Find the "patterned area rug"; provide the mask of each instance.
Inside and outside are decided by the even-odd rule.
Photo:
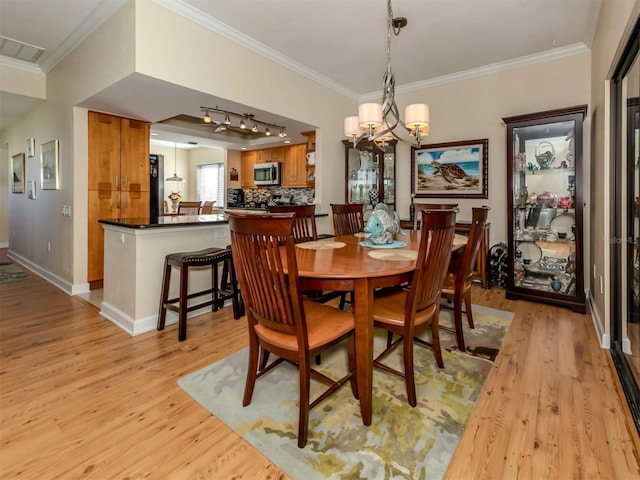
[[[443,476],[514,314],[474,305],[475,330],[465,327],[466,352],[459,352],[455,346],[455,334],[441,332],[445,369],[437,369],[432,351],[415,345],[417,408],[411,408],[406,402],[406,392],[403,379],[374,369],[373,417],[371,426],[365,427],[362,423],[358,404],[347,385],[310,412],[308,443],[304,449],[297,448],[298,376],[295,368],[287,364],[282,364],[257,381],[252,403],[243,409],[242,403],[247,361],[246,348],[214,364],[181,378],[177,384],[209,411],[229,426],[294,479],[439,479]],[[333,378],[339,378],[346,369],[346,351],[340,347],[323,354],[320,369]],[[402,361],[402,346],[385,361],[397,369]],[[375,350],[379,351],[385,343],[386,333],[376,331]],[[451,324],[453,313],[443,310],[440,323]],[[323,385],[314,385],[312,379],[312,398],[318,395]]]
[[[23,280],[29,278],[29,275],[27,274],[21,269],[19,267],[8,261],[2,260],[0,263],[0,284],[8,283]]]

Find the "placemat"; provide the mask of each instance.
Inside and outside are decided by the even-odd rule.
[[[376,249],[368,252],[369,256],[376,259],[399,261],[404,260],[415,261],[417,257],[418,252],[414,250],[388,250]]]
[[[318,250],[337,249],[346,246],[346,244],[342,242],[334,241],[311,241],[309,242],[304,242],[296,244],[297,247],[305,249]]]

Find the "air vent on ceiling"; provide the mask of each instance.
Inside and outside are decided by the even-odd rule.
[[[0,54],[12,58],[32,63],[35,63],[45,50],[43,48],[27,44],[2,36],[0,36]]]

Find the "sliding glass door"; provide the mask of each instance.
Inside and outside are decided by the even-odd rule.
[[[640,433],[640,160],[640,21],[636,27],[614,76],[612,87],[613,98],[614,177],[615,201],[612,216],[616,241],[612,243],[613,341],[612,355],[637,428]]]

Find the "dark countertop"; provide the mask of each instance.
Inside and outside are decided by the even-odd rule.
[[[158,228],[164,228],[188,226],[200,225],[204,226],[211,225],[223,225],[229,223],[224,214],[213,214],[211,215],[168,215],[157,217],[148,217],[117,219],[100,219],[99,223],[116,226],[135,229]]]
[[[116,219],[101,219],[97,221],[102,224],[135,229],[162,228],[201,225],[222,225],[228,223],[227,215],[222,214],[214,214],[210,215],[168,215],[157,217],[147,217]],[[329,216],[326,213],[316,214],[316,217],[320,217]],[[258,210],[238,209],[238,211],[251,211],[258,212]]]

